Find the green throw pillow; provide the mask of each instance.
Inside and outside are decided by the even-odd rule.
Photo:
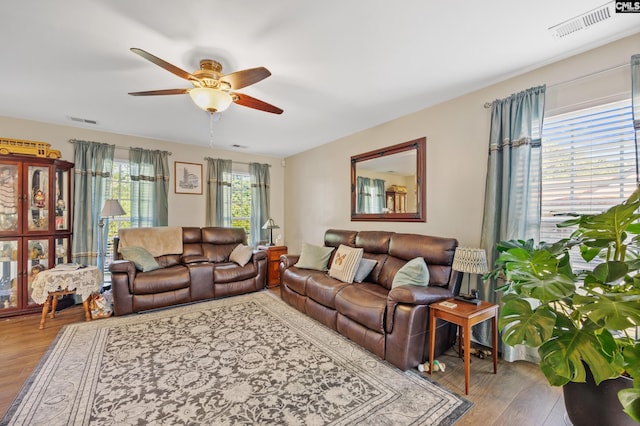
[[[426,263],[422,257],[418,257],[406,263],[396,274],[392,283],[392,288],[404,285],[428,286],[429,280],[429,272]]]
[[[302,250],[298,261],[294,266],[305,269],[310,269],[322,271],[327,271],[327,264],[334,248],[331,247],[317,246],[306,243],[302,243]]]
[[[135,246],[133,247],[128,247],[119,249],[123,259],[133,262],[136,268],[137,269],[143,272],[146,272],[158,269],[160,268],[160,266],[152,255],[147,250],[142,247]]]

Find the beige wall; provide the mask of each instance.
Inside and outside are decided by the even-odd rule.
[[[614,43],[538,69],[486,88],[341,139],[286,159],[286,200],[285,215],[287,232],[286,239],[290,253],[299,253],[301,242],[321,244],[325,229],[332,228],[363,230],[385,230],[457,237],[462,246],[478,246],[480,241],[490,119],[490,110],[483,108],[483,104],[540,84],[546,84],[551,87],[547,92],[553,102],[557,100],[551,89],[555,86],[569,86],[565,82],[623,64],[628,64],[632,54],[640,53],[640,33]],[[350,221],[350,156],[418,138],[427,137],[427,186],[426,190],[427,222],[423,223],[356,222]],[[620,71],[601,76],[598,86],[605,94],[618,92]],[[622,74],[628,76],[628,70]]]
[[[116,149],[115,156],[122,159],[128,158],[128,147],[165,150],[173,153],[168,159],[172,175],[170,184],[169,199],[169,226],[205,226],[205,195],[174,194],[174,161],[203,164],[203,180],[206,179],[206,163],[203,157],[224,158],[242,162],[257,162],[270,164],[271,190],[271,215],[282,229],[274,231],[274,240],[279,233],[284,234],[284,170],[280,159],[251,155],[239,152],[213,150],[208,147],[199,147],[163,141],[116,134],[86,129],[70,127],[4,117],[0,117],[0,137],[49,142],[52,147],[61,151],[63,160],[73,161],[73,145],[67,142],[71,139],[87,140],[112,144],[126,149]],[[247,171],[247,166],[233,165],[237,171]]]

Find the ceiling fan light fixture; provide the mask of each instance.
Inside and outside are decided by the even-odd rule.
[[[194,88],[189,91],[189,94],[194,103],[200,108],[211,113],[216,112],[220,112],[226,110],[233,101],[232,97],[228,93],[212,88],[200,87],[202,88]]]

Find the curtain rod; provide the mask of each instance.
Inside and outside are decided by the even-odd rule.
[[[232,160],[232,163],[246,165],[252,164],[248,162],[236,161]],[[215,158],[209,157],[204,157],[204,160],[214,159]],[[268,167],[271,167],[271,164],[267,164]],[[266,164],[265,162],[264,164]]]
[[[134,147],[129,147],[114,145],[115,147],[115,149],[125,150],[129,150],[133,148]],[[68,142],[73,144],[74,143],[79,140],[73,139],[69,139]],[[170,157],[172,154],[172,152],[168,152],[167,150],[167,153]]]
[[[629,62],[624,64],[621,64],[605,69],[597,71],[584,75],[568,80],[552,84],[547,86],[547,88],[552,88],[572,83],[588,78],[625,67],[630,66]],[[484,102],[484,108],[486,109],[492,107],[492,102]]]

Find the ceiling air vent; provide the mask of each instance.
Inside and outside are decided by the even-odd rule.
[[[76,117],[70,116],[67,117],[67,118],[72,121],[87,124],[97,125],[99,123],[95,120],[93,120]]]
[[[613,14],[612,15],[613,2],[609,2],[609,3],[582,14],[549,28],[549,30],[555,38],[561,39],[562,38],[588,28],[598,23],[612,18]]]

